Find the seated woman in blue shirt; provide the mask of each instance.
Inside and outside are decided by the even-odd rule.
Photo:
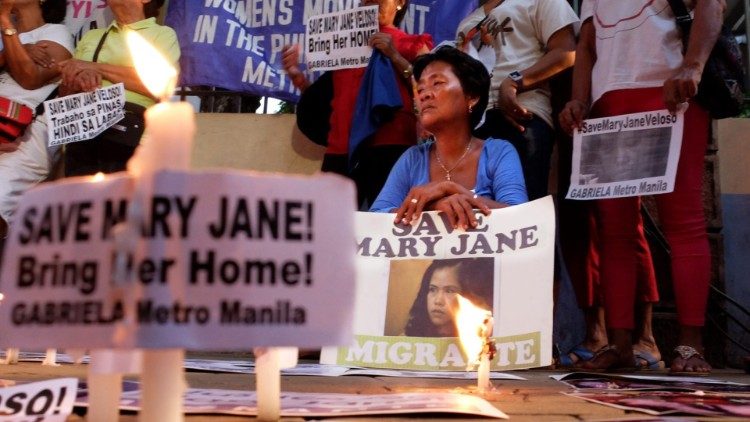
[[[394,166],[380,194],[371,207],[372,212],[396,212],[395,223],[409,224],[418,217],[422,211],[436,210],[445,213],[453,227],[466,229],[477,225],[474,208],[488,216],[490,209],[523,203],[528,201],[520,160],[513,146],[508,141],[492,139],[482,140],[472,136],[471,131],[478,124],[487,105],[490,78],[482,63],[452,47],[444,46],[432,53],[422,56],[415,62],[413,70],[417,82],[417,94],[420,124],[432,134],[432,140],[408,149]]]

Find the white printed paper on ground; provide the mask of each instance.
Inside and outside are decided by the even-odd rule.
[[[119,83],[88,92],[80,93],[44,101],[45,116],[47,123],[48,143],[50,147],[92,139],[122,120],[124,116],[125,92],[123,83]]]
[[[372,50],[369,46],[369,37],[378,31],[378,6],[366,6],[346,10],[312,16],[308,20],[306,27],[306,36],[304,46],[304,55],[308,71],[318,71],[365,67],[369,62]]]
[[[666,109],[648,112],[584,120],[582,130],[576,130],[573,139],[574,146],[570,179],[570,187],[565,198],[577,200],[589,200],[659,194],[672,192],[679,158],[683,132],[684,114],[671,115]]]
[[[505,414],[480,397],[470,395],[451,393],[408,393],[375,395],[357,394],[308,393],[285,392],[281,391],[281,417],[328,417],[345,416],[432,413],[443,413],[473,415],[498,418],[508,418]],[[211,389],[188,389],[184,396],[183,409],[186,414],[204,413],[202,414],[257,415],[257,401],[255,392],[246,391]],[[140,409],[140,391],[126,391],[121,396],[120,409],[136,411]],[[75,402],[77,406],[89,406],[84,397]]]
[[[356,213],[358,255],[356,260],[357,290],[354,341],[347,347],[322,349],[321,363],[372,368],[436,371],[465,371],[467,360],[457,341],[453,319],[443,293],[459,292],[479,306],[493,312],[495,322],[493,335],[498,351],[491,363],[491,371],[498,371],[545,366],[551,363],[553,257],[555,233],[554,207],[550,196],[530,203],[495,210],[487,217],[479,215],[479,227],[467,231],[455,230],[436,212],[423,213],[420,221],[412,225],[393,225],[394,214],[380,213]],[[439,294],[431,298],[432,288]]]
[[[185,348],[195,350],[244,350],[265,346],[296,346],[313,348],[351,341],[354,294],[354,187],[349,179],[328,174],[309,177],[273,176],[247,172],[199,172],[160,171],[153,176],[151,193],[138,202],[144,214],[143,223],[135,226],[135,252],[114,245],[114,227],[124,220],[133,188],[132,178],[120,173],[95,183],[93,178],[77,178],[40,186],[24,194],[17,212],[18,224],[13,226],[6,245],[1,275],[5,297],[0,310],[0,324],[3,328],[0,347],[18,347],[22,349],[67,348]],[[122,258],[118,277],[113,276],[115,257]]]
[[[77,394],[78,380],[74,378],[61,378],[37,382],[22,384],[10,387],[0,388],[0,421],[6,421],[65,422],[73,409],[73,404]]]
[[[280,370],[283,375],[298,376],[322,376],[331,377],[355,375],[368,376],[423,378],[464,379],[477,379],[476,371],[455,371],[451,372],[445,371],[412,371],[370,368],[356,368],[338,365],[306,363],[299,363],[294,367]],[[254,374],[255,370],[255,365],[253,361],[190,359],[185,359],[184,365],[185,369],[196,371]],[[525,380],[525,378],[507,373],[491,372],[490,379],[518,380]]]

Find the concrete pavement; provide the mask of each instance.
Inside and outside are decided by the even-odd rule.
[[[563,391],[571,391],[567,386],[548,377],[553,374],[560,374],[561,371],[539,370],[513,372],[528,380],[524,381],[494,380],[495,390],[486,396],[491,403],[510,416],[512,421],[574,421],[659,420],[644,414],[625,411],[587,402],[560,394]],[[409,378],[354,376],[332,377],[284,376],[281,383],[283,391],[376,394],[411,392],[454,392],[471,393],[474,382],[463,380]],[[56,367],[43,366],[39,363],[22,362],[17,365],[0,365],[0,378],[27,381],[73,376],[84,380],[86,375],[86,365],[63,365]],[[224,373],[186,372],[189,387],[246,390],[255,390],[253,375]],[[400,419],[392,416],[347,418],[345,420],[410,420],[423,417],[435,420],[448,419],[452,421],[477,420],[482,418],[455,417],[446,415],[408,415]],[[738,370],[716,370],[711,377],[729,381],[750,383],[750,376]],[[244,416],[186,416],[188,422],[208,421],[213,422],[231,422],[252,419]],[[694,418],[676,419],[672,418],[668,420],[743,420],[738,418]],[[137,421],[136,414],[122,414],[121,421]],[[86,420],[78,416],[71,416],[70,421]],[[284,420],[300,420],[292,417]]]

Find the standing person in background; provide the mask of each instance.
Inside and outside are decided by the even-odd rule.
[[[432,47],[432,38],[429,34],[409,35],[397,28],[407,11],[408,0],[362,0],[362,6],[379,5],[378,19],[380,32],[372,35],[369,41],[370,46],[378,50],[391,61],[404,107],[395,113],[393,119],[383,124],[361,147],[360,160],[356,168],[350,171],[348,154],[352,119],[365,68],[345,69],[333,71],[333,94],[331,103],[330,128],[328,135],[328,143],[321,170],[341,174],[352,178],[357,185],[358,205],[371,205],[381,190],[392,167],[404,151],[417,142],[416,119],[413,110],[412,85],[412,62],[420,55],[427,53]],[[286,46],[283,54],[282,63],[290,78],[297,88],[304,90],[309,84],[299,67],[299,46]]]
[[[100,87],[118,83],[124,83],[126,100],[125,111],[141,117],[140,129],[144,127],[142,120],[146,108],[155,103],[155,99],[143,84],[135,70],[129,50],[125,42],[125,30],[135,31],[164,55],[166,59],[176,67],[180,54],[180,50],[176,34],[171,28],[156,23],[156,17],[165,0],[109,0],[108,5],[114,14],[114,22],[107,28],[91,30],[79,41],[74,58],[60,63],[62,74],[60,94],[64,95],[95,90]],[[93,174],[100,172],[110,173],[124,170],[128,160],[133,154],[140,141],[140,133],[123,143],[103,142],[98,138],[66,145],[65,170],[66,176],[75,176]]]
[[[0,55],[0,96],[8,109],[25,107],[29,113],[38,114],[37,108],[54,90],[57,85],[55,80],[61,72],[53,64],[70,58],[74,49],[73,39],[68,30],[62,23],[65,18],[67,5],[65,0],[1,0],[0,5],[0,29],[2,33],[2,51]],[[39,117],[28,126],[25,132],[13,142],[0,142],[0,240],[4,237],[18,197],[29,186],[37,183],[46,178],[53,158],[58,149],[47,152],[46,143],[38,144],[29,140],[47,133],[46,119]]]
[[[480,138],[493,137],[510,141],[519,153],[530,201],[548,195],[548,181],[554,133],[548,80],[560,72],[573,65],[575,54],[574,25],[578,23],[578,17],[565,0],[488,0],[459,24],[457,39],[462,40],[476,28],[480,29],[483,40],[491,43],[496,55],[490,92],[490,99],[484,122],[474,133]]]
[[[678,346],[671,364],[671,373],[708,373],[712,368],[703,356],[702,335],[710,276],[710,254],[701,199],[704,154],[709,135],[710,119],[706,110],[693,100],[706,61],[719,34],[725,2],[721,0],[697,0],[693,2],[694,21],[687,46],[683,54],[683,42],[668,0],[636,0],[624,2],[619,0],[587,0],[582,7],[583,26],[577,50],[572,99],[560,115],[561,124],[569,130],[580,126],[585,117],[604,117],[667,108],[672,114],[686,109],[682,144],[673,193],[654,196],[671,251],[672,275],[680,327]],[[599,351],[595,357],[581,366],[585,369],[611,370],[634,367],[633,343],[634,311],[637,288],[639,219],[639,197],[598,200],[595,205],[601,248],[600,278],[603,290],[609,346]]]

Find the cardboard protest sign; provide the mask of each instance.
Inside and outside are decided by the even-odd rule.
[[[672,192],[681,148],[684,120],[684,112],[673,116],[666,110],[655,111],[585,120],[582,130],[575,130],[571,182],[566,198],[570,199],[585,200],[659,194]]]
[[[47,121],[48,143],[49,147],[92,139],[111,127],[124,118],[125,92],[123,82],[89,92],[85,92],[44,101],[45,117]]]
[[[491,370],[506,370],[550,365],[551,361],[553,255],[555,234],[554,207],[550,196],[530,203],[492,211],[490,216],[479,216],[479,227],[465,231],[454,229],[436,212],[423,213],[419,221],[411,225],[393,225],[393,214],[357,213],[356,225],[358,250],[356,264],[358,281],[355,322],[355,341],[347,347],[323,349],[320,363],[407,370],[456,371],[466,370],[467,361],[457,341],[450,303],[458,292],[476,305],[492,311],[495,322],[494,337],[499,351],[491,364]]]
[[[363,67],[367,66],[372,50],[368,43],[370,36],[378,31],[378,6],[367,6],[348,10],[312,16],[308,21],[306,27],[306,40],[304,47],[308,70],[335,70],[339,69]]]
[[[289,346],[314,347],[350,342],[354,289],[353,259],[355,255],[353,230],[354,188],[350,180],[330,174],[312,177],[266,176],[244,172],[192,173],[162,170],[153,177],[151,193],[131,204],[144,213],[137,227],[137,247],[131,251],[115,245],[115,232],[121,233],[133,190],[133,180],[122,173],[97,183],[86,177],[41,186],[23,196],[5,250],[1,278],[5,299],[0,307],[0,344],[24,348],[174,348],[242,350],[258,346]],[[116,268],[123,278],[112,276]]]
[[[77,378],[62,378],[24,384],[0,389],[0,421],[29,421],[64,422],[72,412],[77,392],[78,382]]]

